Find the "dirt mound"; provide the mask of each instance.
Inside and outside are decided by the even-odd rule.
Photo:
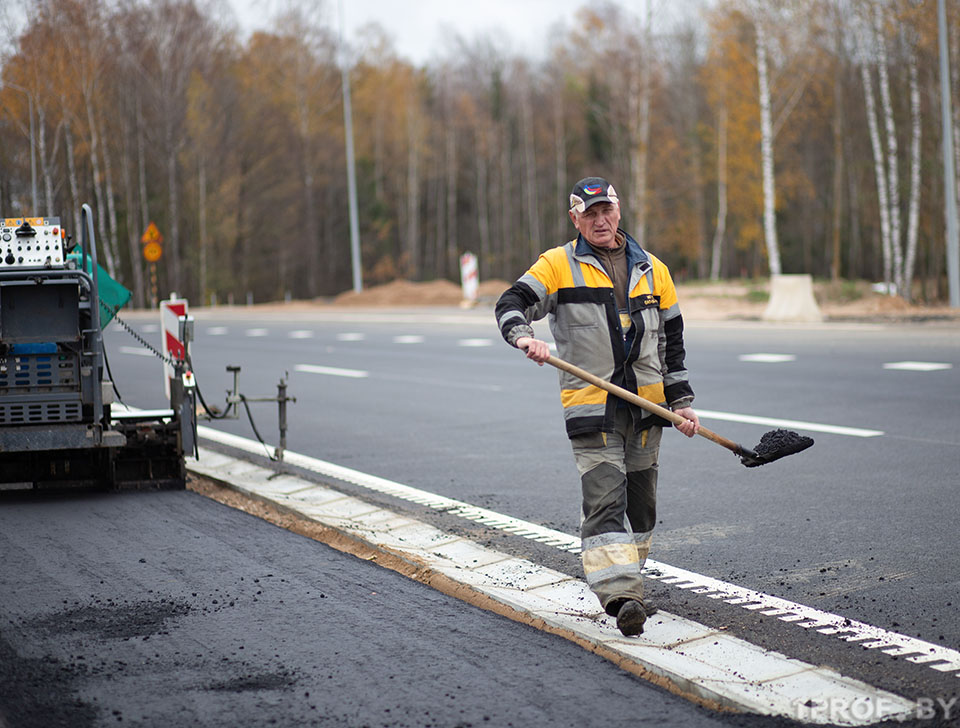
[[[763,295],[767,288],[767,283],[744,284],[735,282],[712,284],[695,283],[677,286],[681,309],[687,321],[760,320],[767,306],[767,301]],[[877,294],[869,291],[858,291],[858,297],[853,300],[845,300],[839,288],[820,284],[816,293],[821,312],[829,320],[897,321],[932,319],[960,320],[960,315],[942,306],[932,306],[906,302],[902,297]]]
[[[853,301],[837,304],[830,302],[825,303],[823,307],[834,307],[849,314],[859,313],[864,314],[899,314],[910,313],[921,308],[906,301],[900,296],[873,295]]]
[[[685,320],[712,321],[747,319],[759,319],[766,307],[766,303],[749,302],[729,297],[713,297],[700,295],[686,296],[682,290],[678,290],[679,303]]]
[[[354,306],[456,305],[462,300],[461,288],[453,283],[445,280],[440,280],[420,283],[404,280],[397,280],[386,284],[366,288],[361,292],[347,291],[337,296],[333,301],[333,305]]]
[[[487,300],[496,301],[502,293],[510,287],[512,283],[503,280],[495,279],[481,282],[478,287],[478,296],[480,300]]]

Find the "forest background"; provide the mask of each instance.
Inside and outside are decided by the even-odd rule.
[[[624,228],[670,266],[678,281],[762,277],[774,273],[809,273],[822,279],[879,281],[908,300],[936,302],[947,298],[936,1],[928,0],[718,0],[662,23],[654,0],[640,13],[628,2],[586,2],[573,22],[547,28],[549,51],[539,60],[508,50],[494,35],[451,39],[443,52],[421,66],[398,57],[382,27],[367,25],[355,47],[344,49],[316,3],[286,3],[268,27],[245,37],[200,0],[22,0],[23,15],[0,58],[0,216],[60,216],[68,230],[78,231],[81,204],[94,208],[101,263],[133,292],[136,306],[150,302],[149,279],[140,237],[153,220],[164,236],[158,288],[202,302],[325,298],[348,290],[352,282],[341,68],[347,65],[351,84],[363,280],[366,286],[398,279],[459,281],[459,255],[477,253],[481,279],[514,280],[543,251],[576,235],[567,217],[569,189],[577,178],[598,174],[614,182],[621,195]],[[953,95],[952,134],[960,171],[960,0],[946,1]]]

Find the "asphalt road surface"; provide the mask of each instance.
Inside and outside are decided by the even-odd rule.
[[[473,607],[406,578],[190,492],[145,493],[5,499],[0,510],[0,617],[0,724],[9,728],[112,726],[408,726],[759,725],[758,721],[719,716],[641,681],[572,643]]]
[[[801,430],[817,440],[813,449],[758,469],[744,469],[729,452],[702,438],[690,440],[668,431],[662,450],[659,517],[654,553],[662,561],[863,620],[951,646],[960,645],[960,621],[946,604],[960,593],[956,545],[960,496],[960,332],[954,327],[839,325],[807,328],[692,324],[687,329],[687,362],[700,409],[878,431],[884,434],[866,437]],[[563,429],[555,371],[533,365],[499,339],[494,324],[480,313],[462,318],[476,323],[318,321],[235,317],[200,313],[193,357],[199,383],[209,403],[222,402],[229,383],[225,365],[241,365],[240,389],[248,395],[275,395],[278,378],[290,372],[290,449],[572,533],[579,527],[577,476]],[[118,347],[136,345],[123,331],[111,330],[109,340],[121,392],[135,404],[163,404],[158,360],[118,352]],[[771,427],[705,418],[704,425],[752,448]],[[275,405],[253,405],[259,430],[272,443],[277,442]],[[923,371],[883,368],[906,360],[952,367]],[[302,365],[367,373],[363,378],[296,370]],[[221,429],[253,437],[244,419],[214,423]],[[755,354],[778,354],[789,360],[772,363],[740,360]]]
[[[651,556],[663,562],[955,649],[960,643],[957,519],[960,512],[960,333],[954,326],[837,326],[780,328],[751,324],[693,325],[687,331],[688,366],[706,426],[750,447],[773,425],[743,423],[744,416],[803,421],[812,427],[789,426],[817,439],[813,449],[759,469],[745,469],[726,451],[707,441],[667,433],[662,451],[658,526]],[[289,449],[575,534],[578,529],[578,484],[562,423],[555,372],[528,362],[501,341],[489,311],[368,315],[262,314],[222,309],[198,312],[193,357],[198,381],[208,403],[222,402],[230,381],[225,365],[241,365],[240,390],[249,397],[275,394],[277,380],[288,371],[291,395]],[[308,587],[320,588],[314,565],[347,559],[319,546],[204,501],[194,493],[18,503],[27,512],[4,522],[0,536],[20,549],[21,538],[7,535],[13,523],[45,523],[56,508],[68,522],[83,512],[138,502],[157,510],[151,552],[164,554],[177,576],[162,597],[187,614],[226,620],[195,654],[216,656],[169,669],[169,685],[193,693],[168,698],[203,720],[220,721],[215,689],[189,678],[218,661],[263,672],[288,670],[315,682],[318,674],[298,648],[329,658],[310,629]],[[749,640],[916,698],[949,699],[958,692],[959,678],[657,584],[653,598],[670,611],[728,628]],[[44,636],[44,616],[58,624],[101,599],[154,602],[143,592],[158,575],[139,578],[107,561],[122,582],[95,587],[103,544],[75,550],[53,518],[27,551],[33,560],[5,563],[0,584],[19,583],[46,561],[38,555],[48,546],[62,559],[60,580],[77,592],[51,601],[42,584],[7,610],[0,625],[1,650],[31,651],[39,662],[63,637]],[[477,615],[480,635],[504,620],[449,601],[369,564],[359,564],[387,584],[360,609],[344,587],[342,619],[354,618],[345,645],[370,632],[390,635],[369,654],[391,655],[398,634],[411,634],[404,662],[426,649],[443,673],[489,663],[459,631],[460,611]],[[609,724],[635,723],[655,714],[651,689],[666,707],[655,723],[708,725],[717,718],[623,675],[591,655],[587,667],[572,665],[570,681],[556,690],[588,712],[571,712],[570,703],[513,724],[606,724],[591,717],[605,689],[588,685],[628,684],[607,715]],[[124,400],[138,407],[163,407],[161,363],[128,334],[111,325],[106,338],[113,371]],[[279,622],[264,619],[257,610],[237,619],[203,601],[217,588],[250,597],[237,582],[249,564],[249,574],[269,567],[292,585]],[[535,685],[526,693],[512,677],[516,701],[501,697],[502,683],[460,681],[463,702],[475,701],[463,721],[482,724],[481,706],[517,710],[557,680],[553,658],[535,659],[520,669]],[[422,710],[445,703],[425,685],[436,680],[426,667],[415,674],[396,725],[426,725]],[[144,701],[86,671],[77,701],[112,700],[130,718]],[[578,575],[577,557],[516,539],[497,537],[496,546]],[[505,625],[510,634],[488,636],[497,649],[513,644],[508,663],[538,650],[525,640],[543,640],[553,649],[578,651],[524,627]],[[267,641],[287,640],[283,649],[241,653],[229,625],[247,636],[251,620]],[[420,620],[436,627],[424,632],[369,625],[386,592],[395,595],[382,606],[402,624]],[[261,435],[276,443],[276,405],[252,404]],[[131,315],[128,320],[150,343],[160,345],[155,316]],[[69,677],[63,695],[72,695],[76,647],[70,647],[52,663]],[[365,695],[391,695],[375,677],[373,686],[332,691],[355,704]],[[335,706],[327,714],[353,724],[379,724],[373,713],[345,714]],[[209,573],[211,560],[230,564],[248,538],[255,543],[242,552],[251,562]],[[217,428],[251,437],[250,425],[243,420],[217,422]],[[280,721],[306,715],[303,700],[273,713]],[[98,529],[81,525],[71,531],[84,546]],[[242,704],[271,704],[258,687]],[[109,714],[92,702],[92,722]],[[458,724],[449,712],[436,725]],[[272,560],[280,560],[292,570],[289,578]],[[410,599],[419,617],[399,605]],[[278,688],[267,696],[301,694]],[[190,532],[196,544],[174,533]],[[196,579],[203,589],[183,587]],[[87,643],[103,646],[101,634]]]

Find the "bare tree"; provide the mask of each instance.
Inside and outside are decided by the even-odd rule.
[[[184,284],[180,232],[181,215],[180,201],[179,156],[187,141],[183,128],[187,105],[187,91],[192,73],[201,66],[210,48],[211,36],[208,25],[192,3],[182,3],[175,0],[161,0],[143,7],[142,19],[146,29],[141,40],[143,55],[139,65],[140,77],[148,89],[161,126],[157,137],[162,145],[166,181],[168,229],[166,235],[165,246],[169,283],[173,289],[182,293]]]
[[[718,114],[717,129],[717,222],[711,248],[712,248],[710,276],[712,280],[716,281],[720,279],[724,238],[726,233],[727,201],[727,113],[726,106],[722,105]]]
[[[890,241],[892,280],[899,294],[904,288],[902,277],[902,256],[900,204],[898,161],[898,146],[896,125],[892,105],[884,29],[883,10],[880,2],[875,1],[873,5],[873,14],[876,56],[875,61],[878,70],[880,95],[886,135],[886,162],[890,235]]]
[[[884,282],[889,285],[892,280],[891,231],[885,156],[879,133],[876,104],[871,69],[873,54],[871,47],[874,41],[869,25],[866,21],[857,22],[857,38],[860,57],[859,61],[866,108],[866,113],[873,157],[881,230],[882,258]]]
[[[519,103],[520,107],[525,209],[530,250],[533,257],[537,257],[544,247],[540,229],[537,189],[537,166],[535,146],[535,135],[533,125],[533,116],[531,108],[532,82],[525,68],[519,81]]]
[[[842,199],[844,167],[843,141],[844,129],[844,120],[843,116],[844,98],[843,78],[844,62],[843,26],[842,22],[843,0],[834,0],[831,9],[835,26],[834,31],[834,70],[833,79],[834,91],[833,98],[834,112],[832,128],[834,145],[833,152],[833,188],[830,269],[831,280],[835,282],[841,278],[841,247]]]
[[[771,113],[770,84],[768,74],[768,59],[767,36],[764,19],[757,13],[755,17],[759,100],[760,105],[761,159],[763,182],[763,208],[764,234],[769,268],[771,275],[779,275],[781,271],[780,253],[776,225],[776,196],[774,170],[773,129]]]
[[[901,278],[902,282],[901,293],[907,301],[912,299],[912,283],[916,257],[918,237],[921,187],[921,145],[922,123],[917,59],[915,53],[910,51],[908,64],[911,119],[910,177],[910,195],[908,211],[908,220],[906,250]]]
[[[415,107],[415,99],[411,98],[408,102],[407,109],[407,143],[408,147],[407,170],[407,203],[406,208],[407,222],[405,252],[406,264],[405,268],[408,275],[416,275],[420,269],[420,176],[420,146],[421,124],[418,111]]]
[[[632,184],[631,189],[631,207],[633,211],[635,240],[643,247],[646,243],[648,181],[647,176],[648,169],[650,134],[650,111],[651,79],[653,62],[652,31],[652,0],[647,0],[645,13],[640,34],[640,52],[629,74],[628,95],[628,104],[630,119],[630,160]]]
[[[444,134],[445,150],[445,179],[446,195],[444,211],[438,213],[446,218],[446,240],[438,243],[438,257],[435,271],[438,277],[444,277],[449,272],[457,270],[458,248],[457,221],[457,183],[458,179],[457,152],[457,134],[454,93],[449,74],[445,78],[444,111],[446,118]]]

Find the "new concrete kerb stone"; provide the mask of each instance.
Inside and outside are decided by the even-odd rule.
[[[643,636],[623,638],[612,619],[605,615],[583,581],[489,548],[342,493],[333,488],[288,475],[279,477],[271,470],[201,447],[199,461],[188,461],[188,469],[246,495],[270,502],[375,548],[413,562],[550,627],[560,635],[595,648],[596,652],[638,672],[664,679],[675,691],[704,703],[759,714],[784,716],[812,723],[866,725],[915,714],[917,704],[824,667],[815,666],[760,647],[682,617],[660,611],[650,619]],[[820,706],[863,706],[857,711],[816,710]]]

